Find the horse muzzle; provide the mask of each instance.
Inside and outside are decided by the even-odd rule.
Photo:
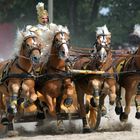
[[[68,58],[68,54],[64,51],[60,51],[59,54],[59,58],[62,60],[67,60]]]
[[[64,106],[68,108],[69,107],[73,104],[73,99],[70,97],[69,97],[65,99],[63,105],[64,103]]]
[[[31,58],[32,62],[36,64],[40,63],[40,59],[41,61],[40,56],[32,56]]]

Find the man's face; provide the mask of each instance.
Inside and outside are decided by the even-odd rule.
[[[45,15],[40,18],[41,24],[45,25],[46,24],[49,22],[48,16],[46,15]]]

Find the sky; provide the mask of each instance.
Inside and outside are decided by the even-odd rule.
[[[108,14],[110,10],[108,7],[102,7],[99,12],[100,14],[104,16],[108,15]]]

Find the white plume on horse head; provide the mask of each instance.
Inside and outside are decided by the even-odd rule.
[[[57,25],[53,23],[52,22],[49,26],[49,30],[47,30],[47,31],[43,33],[43,39],[46,43],[48,48],[50,48],[52,45],[53,40],[56,33],[61,32],[61,31],[67,33],[69,36],[69,31],[67,27],[65,27],[67,26]]]
[[[101,27],[97,27],[96,30],[96,36],[103,35],[111,35],[111,34],[108,29],[106,25],[105,25]]]
[[[68,29],[67,26],[58,25],[58,31],[57,29],[56,33],[59,32],[64,32],[68,34],[69,35],[70,34]]]
[[[15,40],[14,45],[15,46],[14,53],[16,53],[16,55],[19,51],[24,40],[25,39],[30,36],[36,36],[36,34],[32,32],[31,32],[28,30],[21,30],[17,29]]]
[[[24,38],[24,34],[23,30],[21,30],[17,29],[15,40],[14,44],[15,48],[14,46],[14,52],[13,53],[17,54],[19,51],[23,42]]]
[[[134,31],[133,31],[132,35],[136,35],[136,36],[140,37],[140,24],[136,24],[134,27]]]

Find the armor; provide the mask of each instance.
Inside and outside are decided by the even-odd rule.
[[[36,5],[37,14],[38,18],[39,25],[38,23],[36,26],[29,25],[26,27],[26,31],[27,30],[31,32],[33,32],[40,36],[46,31],[48,31],[50,29],[49,22],[49,18],[47,10],[44,9],[44,3],[40,2]]]

